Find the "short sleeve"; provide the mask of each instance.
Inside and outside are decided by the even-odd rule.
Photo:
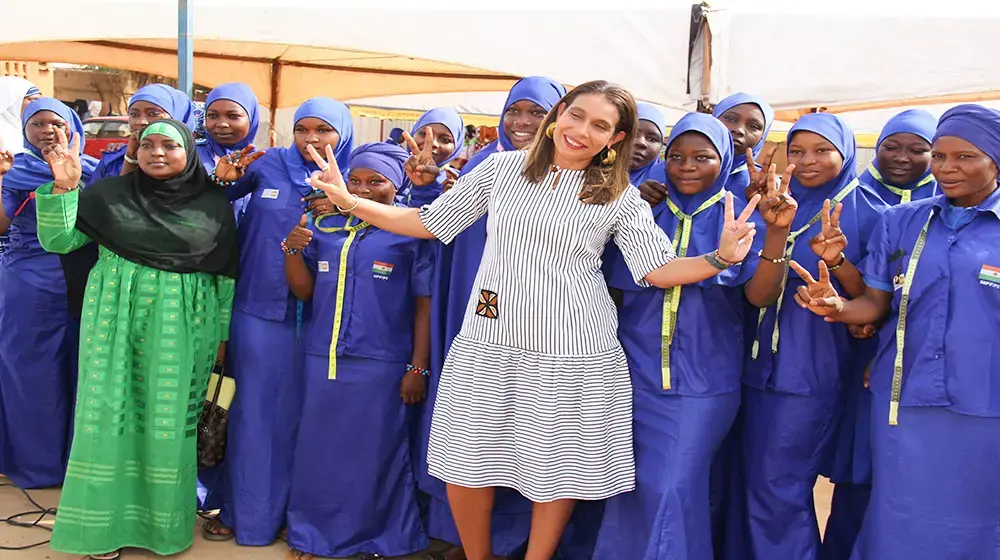
[[[27,191],[16,190],[7,188],[3,188],[2,191],[2,201],[6,215],[9,220],[13,220],[16,212],[24,202],[29,194]]]
[[[666,264],[676,256],[669,238],[655,222],[649,204],[641,199],[638,189],[628,188],[622,195],[618,215],[613,230],[614,240],[620,251],[625,263],[632,274],[633,281],[644,288],[649,284],[643,279],[652,271]]]
[[[885,213],[873,229],[866,248],[866,255],[858,267],[862,273],[866,285],[872,288],[891,293],[893,292],[893,256],[897,261],[902,255],[893,255],[893,248],[895,244],[891,241],[889,228],[892,217],[895,213],[890,211]]]
[[[449,245],[459,234],[486,214],[495,177],[498,157],[495,155],[488,158],[469,173],[459,178],[455,185],[432,203],[422,207],[419,211],[420,218],[425,228],[436,238]]]
[[[413,243],[414,257],[410,277],[410,288],[414,297],[429,297],[432,291],[433,271],[434,262],[431,241],[427,240],[421,240]]]

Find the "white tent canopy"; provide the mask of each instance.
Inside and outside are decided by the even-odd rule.
[[[290,0],[269,3],[227,0],[194,0],[195,82],[210,87],[230,81],[244,81],[254,89],[263,105],[272,109],[296,106],[311,96],[324,95],[340,99],[448,92],[505,91],[519,76],[545,75],[570,85],[598,78],[620,82],[640,98],[678,109],[686,105],[687,46],[691,6],[688,0],[661,0],[657,9],[631,11],[545,10],[543,1],[540,8],[517,11],[462,9],[448,11],[411,4],[406,8],[386,9],[387,2],[352,3]],[[176,76],[177,0],[55,0],[45,5],[47,12],[67,15],[36,22],[38,7],[29,2],[7,2],[0,24],[0,59],[98,64],[168,76]]]

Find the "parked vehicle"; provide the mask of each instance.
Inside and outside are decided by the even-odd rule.
[[[109,116],[107,117],[94,117],[83,121],[86,141],[85,153],[96,158],[100,158],[102,153],[118,146],[127,144],[131,131],[128,124],[128,116]]]

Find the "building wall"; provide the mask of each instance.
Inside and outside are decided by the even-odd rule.
[[[47,63],[8,61],[0,61],[0,76],[15,76],[23,78],[33,83],[41,90],[44,95],[52,96],[54,92],[54,73]]]

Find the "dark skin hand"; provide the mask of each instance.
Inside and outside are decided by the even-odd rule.
[[[642,199],[649,203],[651,207],[654,207],[663,201],[667,195],[667,187],[662,183],[652,180],[647,180],[640,185],[639,188],[640,194]]]
[[[840,263],[848,244],[848,240],[840,227],[840,217],[844,206],[838,203],[831,211],[832,202],[826,199],[821,214],[821,232],[810,240],[810,246],[814,253],[823,260],[827,268],[831,268]],[[844,259],[842,266],[834,271],[835,276],[844,288],[850,297],[856,297],[865,291],[865,286],[860,273],[852,262]]]
[[[758,170],[758,162],[756,162],[751,148],[747,149],[746,156],[747,170],[750,176],[749,184],[745,191],[746,200],[749,200],[755,194],[765,194],[767,187],[767,173],[774,159],[777,148],[777,144],[766,144],[763,148],[760,155],[761,161],[759,162],[760,170]]]
[[[756,307],[763,308],[773,304],[780,297],[785,270],[783,263],[777,264],[768,259],[779,258],[784,253],[791,224],[797,210],[797,203],[789,193],[789,181],[794,168],[793,164],[787,167],[779,184],[776,172],[776,166],[772,163],[767,171],[768,186],[760,200],[757,209],[766,225],[765,236],[762,253],[767,259],[761,259],[753,276],[745,287],[745,293],[748,301]]]
[[[411,153],[410,157],[404,166],[404,170],[413,185],[420,186],[425,186],[434,182],[441,171],[434,159],[433,150],[433,142],[425,141],[423,151],[419,148],[418,144],[410,134],[404,131],[403,136],[405,142]],[[424,128],[425,138],[433,138],[433,129],[429,126]]]
[[[238,152],[233,152],[221,158],[216,166],[215,173],[217,178],[222,181],[236,181],[243,177],[248,166],[255,161],[265,155],[265,150],[254,152],[255,146],[251,144]]]
[[[430,334],[430,297],[418,297],[415,301],[414,334],[414,348],[411,363],[414,367],[427,368],[429,364]],[[426,399],[427,387],[427,377],[421,374],[411,372],[404,374],[401,383],[401,397],[405,405],[418,404]]]
[[[459,176],[459,171],[451,167],[446,167],[445,170],[447,177],[442,185],[442,192],[446,192],[452,188],[456,182]]]
[[[285,254],[285,268],[286,280],[294,296],[301,301],[306,302],[312,299],[315,284],[315,280],[304,261],[301,252],[312,240],[313,232],[307,228],[308,222],[308,216],[303,214],[299,222],[286,237],[286,246],[292,249],[296,249],[300,252],[291,255]]]

